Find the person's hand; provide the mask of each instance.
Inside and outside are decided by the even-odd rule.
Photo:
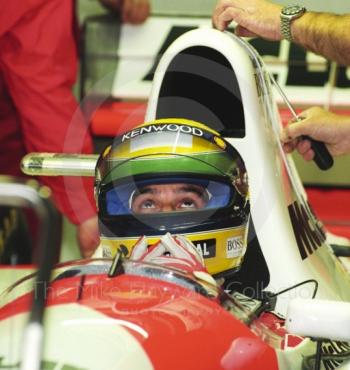
[[[101,4],[111,11],[120,14],[120,19],[121,17],[122,22],[126,23],[137,24],[143,23],[148,17],[150,13],[150,5],[149,0],[100,0]]]
[[[330,112],[318,107],[314,107],[300,113],[301,120],[297,122],[292,122],[282,131],[281,138],[285,152],[289,153],[296,149],[302,155],[305,160],[309,161],[314,158],[314,152],[311,148],[311,141],[304,139],[300,139],[300,135],[306,135],[315,140],[320,141],[325,143],[331,155],[336,156],[350,153],[350,119],[348,116],[340,115]]]
[[[199,251],[191,241],[182,235],[177,235],[173,236],[169,232],[160,238],[157,242],[150,246],[145,236],[141,237],[133,247],[130,255],[130,259],[136,261],[156,264],[175,269],[181,270],[184,272],[191,273],[198,283],[200,283],[210,296],[214,298],[218,296],[217,284],[213,277],[207,271],[201,251]]]
[[[147,239],[145,236],[141,237],[133,247],[130,257],[133,260],[152,263],[174,268],[188,272],[191,272],[195,277],[212,285],[216,286],[216,283],[212,276],[207,271],[202,254],[199,251],[189,239],[181,235],[172,236],[169,232],[161,237],[161,239],[151,246],[149,248]]]
[[[139,239],[137,243],[133,247],[130,257],[131,259],[145,262],[149,262],[168,266],[173,268],[177,268],[186,271],[202,271],[206,272],[206,268],[204,264],[204,260],[202,255],[196,248],[191,241],[180,235],[173,236],[169,233],[167,233],[156,243],[149,247],[147,239],[145,236]]]
[[[99,234],[98,221],[97,215],[93,217],[88,219],[84,221],[84,222],[77,226],[77,237],[80,250],[82,257],[87,258],[91,257],[95,250],[98,246],[100,242]]]
[[[231,22],[234,21],[238,24],[234,32],[239,36],[259,36],[271,40],[281,40],[280,23],[280,13],[282,6],[263,0],[219,0],[213,12],[212,21],[214,27],[222,31],[226,29]]]

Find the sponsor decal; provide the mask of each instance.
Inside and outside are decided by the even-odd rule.
[[[191,30],[193,30],[197,28],[197,26],[185,26],[179,25],[181,26],[173,25],[167,34],[164,40],[160,46],[153,64],[151,68],[146,74],[143,78],[144,81],[152,81],[157,67],[161,58],[161,57],[172,43],[179,37],[183,34]],[[172,21],[170,17],[168,21]]]
[[[323,364],[322,369],[329,370],[333,370],[338,368],[350,359],[350,345],[348,342],[334,341],[324,341],[321,345],[321,359]],[[312,354],[304,357],[303,362],[303,368],[314,368],[315,359],[316,355]]]
[[[162,132],[178,132],[186,134],[190,134],[194,136],[202,137],[204,134],[202,130],[198,128],[185,125],[177,124],[159,124],[157,125],[150,125],[143,127],[137,128],[124,134],[121,141],[123,142],[144,134]]]
[[[322,361],[325,369],[328,370],[332,370],[337,368],[350,359],[349,352],[350,354],[350,344],[346,342],[334,341],[330,341],[322,344],[322,355],[327,358]],[[333,357],[333,359],[331,355],[338,355],[340,358]]]
[[[214,238],[210,239],[208,239],[196,241],[192,241],[192,242],[200,253],[202,253],[203,258],[211,258],[216,256],[216,239]]]
[[[315,252],[324,242],[326,238],[325,234],[320,225],[315,222],[309,218],[308,214],[304,206],[294,201],[288,208],[289,213],[296,240],[301,257],[303,260],[307,258]]]
[[[324,104],[329,98],[329,92],[326,86],[332,86],[333,80],[331,69],[331,63],[324,58],[304,49],[296,44],[290,43],[285,40],[279,41],[271,41],[258,38],[250,38],[249,42],[258,52],[267,66],[268,71],[273,74],[275,78],[286,92],[292,102],[300,103],[301,98],[303,103]],[[143,98],[148,98],[155,71],[161,57],[171,44],[181,35],[203,25],[203,19],[196,18],[181,20],[184,24],[180,24],[178,19],[174,20],[171,16],[165,20],[173,26],[164,28],[157,38],[156,45],[145,37],[144,44],[149,45],[148,53],[153,56],[153,64],[149,65],[143,61],[141,53],[137,81],[127,90],[124,78],[116,82],[112,95],[125,97],[132,96],[134,91],[142,91],[143,82],[149,83],[149,89]],[[345,66],[337,66],[337,77],[334,82],[336,92],[332,97],[332,104],[347,104],[350,85],[350,68]],[[135,81],[135,71],[130,66],[126,61],[117,72],[122,76],[130,76],[130,80]],[[123,44],[130,46],[129,39],[134,39],[134,33],[124,33]],[[159,32],[159,20],[151,18],[149,22],[154,22],[153,28]],[[186,24],[190,20],[193,25]],[[305,85],[311,89],[305,90]],[[210,25],[210,19],[206,20]],[[119,92],[124,90],[124,94]],[[137,53],[136,49],[132,52]]]
[[[242,236],[238,236],[234,237],[227,239],[226,246],[226,257],[229,258],[233,258],[240,257],[242,254],[244,246],[243,240]]]

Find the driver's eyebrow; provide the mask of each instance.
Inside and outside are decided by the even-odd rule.
[[[205,189],[199,186],[191,184],[183,184],[173,192],[178,193],[193,193],[200,197],[202,197],[206,194]],[[134,197],[142,194],[156,194],[160,192],[159,190],[154,188],[150,185],[151,186],[145,186],[141,188],[136,190],[134,194]]]
[[[146,186],[136,190],[134,196],[137,196],[141,194],[151,193],[153,194],[158,192],[160,192],[150,186]]]
[[[206,194],[205,191],[205,189],[201,187],[195,185],[189,184],[187,184],[182,186],[176,191],[179,192],[189,192],[194,193],[200,197],[204,197],[202,196]]]

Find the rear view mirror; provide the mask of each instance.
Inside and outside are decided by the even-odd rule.
[[[314,299],[295,299],[289,302],[286,320],[286,328],[289,333],[311,338],[314,339],[326,339],[350,342],[350,303],[346,302]]]

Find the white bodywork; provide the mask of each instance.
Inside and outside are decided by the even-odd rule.
[[[302,259],[298,247],[288,208],[292,203],[297,204],[307,215],[307,224],[313,232],[317,232],[317,220],[313,216],[305,200],[305,193],[290,157],[286,159],[282,151],[278,136],[280,126],[276,104],[272,97],[269,80],[263,67],[253,67],[261,62],[258,56],[249,44],[229,33],[223,33],[212,29],[204,28],[191,31],[177,39],[164,54],[157,68],[147,109],[146,122],[162,117],[157,116],[157,109],[161,99],[160,90],[170,64],[181,52],[191,47],[200,47],[214,49],[224,56],[232,67],[232,73],[236,74],[241,95],[245,119],[245,138],[227,138],[242,156],[247,169],[251,199],[251,214],[261,249],[268,266],[270,281],[267,290],[276,292],[306,280],[315,279],[320,284],[317,297],[329,299],[350,301],[350,279],[343,267],[335,257],[326,241],[321,241],[310,254],[306,249],[307,258]],[[280,299],[278,310],[284,314],[289,297],[311,298],[313,285],[309,284],[288,293],[287,299]],[[230,106],[222,106],[221,110],[230,109]],[[211,99],[221,99],[217,95]],[[182,88],[186,91],[186,82]],[[211,122],[202,122],[210,126]],[[192,70],[188,73],[198,73]],[[177,117],[181,117],[180,111]]]
[[[295,299],[290,302],[288,309],[286,320],[286,327],[289,332],[295,334],[319,339],[328,338],[339,341],[350,341],[350,302],[340,302],[324,300]]]
[[[68,367],[72,369],[124,369],[137,370],[141,369],[152,370],[153,366],[141,345],[129,331],[128,323],[108,317],[96,311],[78,304],[68,304],[51,307],[46,309],[44,326],[46,335],[45,341],[51,345],[44,347],[43,355],[44,367],[58,369],[62,369]],[[18,368],[14,365],[19,363],[23,354],[21,350],[23,338],[23,330],[28,320],[28,313],[23,313],[11,317],[0,322],[0,333],[11,333],[11,335],[0,335],[0,355],[5,361],[1,364],[10,368]],[[139,329],[135,324],[135,328],[131,327],[132,331]],[[148,334],[140,332],[143,336]],[[82,347],[84,352],[82,357]],[[61,357],[64,352],[64,358]]]
[[[119,42],[117,53],[118,63],[111,93],[113,97],[125,99],[148,99],[152,84],[152,79],[145,80],[145,76],[150,72],[159,54],[167,45],[172,32],[185,31],[192,28],[211,28],[211,17],[195,17],[191,16],[181,17],[172,14],[166,17],[153,15],[141,25],[133,25],[125,24],[121,26]],[[262,44],[261,49],[268,70],[275,75],[278,81],[293,103],[302,105],[309,104],[317,104],[329,106],[347,106],[348,102],[349,87],[333,86],[332,77],[334,66],[329,70],[328,60],[307,50],[305,60],[298,59],[297,52],[288,41],[283,40],[279,43],[277,55],[270,55],[269,50],[269,42]],[[317,72],[328,74],[323,86],[313,86],[311,81],[306,85],[292,85],[288,84],[289,68],[297,63],[306,63],[305,70],[310,75]],[[280,96],[275,94],[276,101],[281,102]],[[349,77],[349,67],[346,71],[346,77]]]

